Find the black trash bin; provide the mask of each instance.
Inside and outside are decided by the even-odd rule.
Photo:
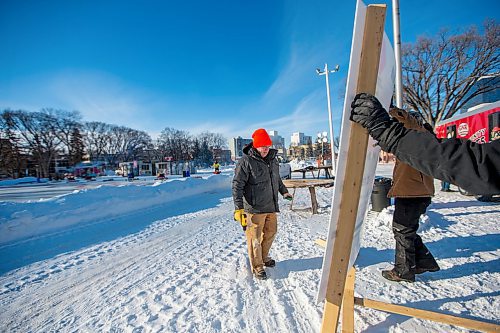
[[[390,205],[390,198],[386,197],[390,189],[392,180],[390,178],[380,177],[376,177],[375,179],[373,188],[371,196],[372,210],[379,212]]]

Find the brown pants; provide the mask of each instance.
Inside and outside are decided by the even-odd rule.
[[[261,271],[264,267],[264,262],[269,260],[269,252],[277,231],[277,217],[276,213],[254,214],[247,214],[247,228],[245,233],[247,239],[248,253],[253,272]]]

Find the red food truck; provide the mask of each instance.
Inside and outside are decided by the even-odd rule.
[[[466,113],[459,114],[438,123],[435,128],[435,133],[438,138],[454,138],[467,139],[479,143],[486,143],[491,141],[500,139],[500,100],[493,103],[481,104],[475,107],[468,109]],[[494,197],[476,196],[480,201],[491,201]],[[469,194],[459,188],[459,191],[463,194],[467,195]]]
[[[467,112],[460,114],[454,116],[438,123],[435,128],[435,133],[438,138],[456,138],[467,139],[479,143],[486,143],[500,138],[500,101],[484,104],[471,108]]]

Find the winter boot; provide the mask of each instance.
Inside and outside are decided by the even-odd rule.
[[[400,282],[414,282],[415,280],[415,276],[410,274],[406,276],[400,275],[394,268],[390,270],[383,270],[382,272],[382,276],[387,279],[391,281]]]
[[[440,268],[434,257],[432,255],[427,249],[424,244],[423,247],[426,251],[422,253],[421,251],[417,251],[417,258],[416,263],[415,274],[421,274],[427,272],[436,272],[440,270]]]
[[[275,267],[276,263],[277,262],[273,259],[270,259],[264,262],[264,266],[269,267]]]
[[[264,269],[263,269],[259,271],[256,271],[255,273],[255,277],[260,280],[264,280],[267,279],[267,275]]]
[[[421,274],[427,272],[436,272],[440,270],[440,267],[436,264],[435,266],[429,267],[416,267],[415,270],[415,274]]]

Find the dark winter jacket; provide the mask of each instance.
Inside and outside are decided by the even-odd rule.
[[[446,181],[461,187],[470,193],[487,195],[500,194],[500,139],[489,143],[481,144],[461,139],[447,139],[439,140],[431,133],[405,129],[401,123],[394,120],[376,137],[383,150],[394,154],[397,158],[428,175],[438,179]]]
[[[279,164],[276,158],[277,150],[271,149],[264,160],[256,149],[250,144],[243,149],[244,156],[237,163],[233,180],[232,190],[235,209],[243,209],[247,212],[253,214],[279,212],[278,199],[278,192],[283,195],[288,192],[281,179],[279,173]]]
[[[411,198],[412,197],[430,197],[434,195],[434,178],[423,173],[398,159],[396,161],[393,172],[393,180],[391,188],[388,194],[389,197]],[[398,108],[392,108],[389,113],[392,117],[404,125],[405,128],[420,131],[426,131],[422,123],[406,111]]]

